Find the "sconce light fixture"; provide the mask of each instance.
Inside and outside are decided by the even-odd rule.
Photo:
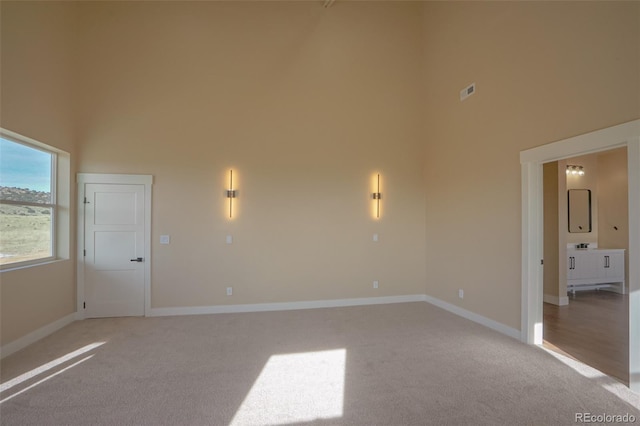
[[[379,218],[380,216],[380,202],[381,198],[380,187],[380,174],[377,174],[377,181],[376,192],[373,192],[372,195],[373,200],[375,200],[376,204],[376,217]]]
[[[229,188],[226,192],[226,196],[229,200],[229,217],[232,218],[233,214],[233,199],[236,198],[236,191],[233,187],[233,170],[230,170],[229,175]]]
[[[578,165],[567,165],[566,168],[566,175],[583,176],[585,173],[583,167],[584,166]]]

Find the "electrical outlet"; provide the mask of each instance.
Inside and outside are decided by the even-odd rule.
[[[226,290],[226,294],[227,296],[231,296],[233,293],[232,287],[227,287]]]
[[[379,287],[379,283],[376,279],[374,282],[373,280],[373,288],[376,289]]]
[[[463,289],[459,289],[458,296],[459,294],[459,298],[463,299],[464,297],[464,291]]]

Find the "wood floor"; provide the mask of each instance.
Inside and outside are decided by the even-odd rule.
[[[557,306],[552,304],[544,303],[544,346],[554,350],[558,350],[619,380],[627,386],[629,381],[628,374],[629,351],[628,338],[628,295],[623,295],[611,292],[596,290],[576,292],[575,296],[570,295],[569,306]]]

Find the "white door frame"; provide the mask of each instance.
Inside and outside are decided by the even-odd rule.
[[[619,125],[559,141],[520,152],[522,180],[522,263],[521,340],[529,344],[542,344],[542,330],[543,314],[542,309],[543,287],[541,259],[543,259],[543,195],[542,164],[549,162],[626,146],[628,157],[629,224],[629,362],[630,388],[636,392],[640,391],[640,119]]]
[[[148,175],[109,174],[77,173],[77,180],[77,273],[76,284],[77,298],[76,319],[85,319],[84,305],[85,299],[84,252],[85,227],[84,208],[84,184],[126,184],[145,185],[145,190],[144,204],[145,230],[144,243],[145,249],[144,276],[144,315],[148,316],[150,309],[151,245],[151,202],[153,177]]]

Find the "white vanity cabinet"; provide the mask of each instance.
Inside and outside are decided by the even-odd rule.
[[[581,290],[586,290],[604,288],[609,288],[620,293],[625,293],[625,278],[624,249],[589,249],[585,250],[573,249],[567,251],[567,291],[573,292]]]
[[[620,250],[617,252],[613,252],[609,254],[605,255],[605,277],[608,278],[618,280],[624,282],[625,267],[624,256],[624,250]]]
[[[591,252],[581,251],[576,250],[575,252],[569,252],[568,261],[568,276],[567,274],[568,284],[577,282],[595,278],[598,274],[597,268],[600,266],[597,259],[593,256]]]

